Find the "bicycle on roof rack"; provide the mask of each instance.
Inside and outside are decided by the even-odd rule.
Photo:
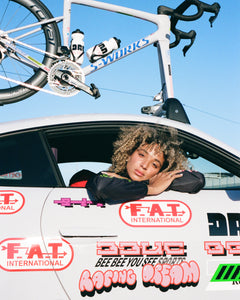
[[[0,105],[12,103],[28,98],[40,90],[49,93],[66,97],[75,95],[82,90],[97,99],[100,95],[99,91],[93,83],[88,86],[85,82],[86,76],[146,47],[153,44],[157,47],[162,89],[159,98],[163,103],[169,98],[173,97],[171,66],[169,48],[175,47],[182,39],[190,39],[191,43],[183,48],[184,55],[194,41],[196,33],[192,30],[187,33],[176,28],[178,20],[191,21],[198,19],[205,11],[215,14],[209,20],[211,24],[217,16],[220,8],[218,2],[210,5],[197,0],[186,0],[175,9],[163,6],[159,6],[156,14],[102,2],[90,0],[63,0],[63,16],[54,17],[46,6],[40,0],[1,0],[3,14],[0,18]],[[84,50],[79,41],[72,45],[70,44],[71,4],[78,4],[116,13],[120,13],[151,22],[157,25],[157,30],[149,35],[122,48],[118,48],[120,43],[116,39],[117,47],[110,49],[100,49],[100,55],[92,54],[90,58],[90,64],[85,67],[81,67],[81,59],[79,53]],[[192,5],[197,7],[197,13],[193,15],[184,15],[184,12]],[[58,23],[63,22],[62,32],[63,44],[61,41]],[[170,44],[170,28],[175,37],[175,41]],[[48,83],[52,90],[42,89]],[[83,34],[78,29],[76,33]],[[150,110],[145,112],[152,113]]]

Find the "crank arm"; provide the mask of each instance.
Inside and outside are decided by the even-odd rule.
[[[70,75],[62,72],[60,71],[59,70],[56,74],[56,78],[57,77],[61,80],[62,80],[70,85],[71,85],[80,90],[82,90],[88,94],[92,96],[96,99],[100,97],[100,93],[98,89],[93,83],[89,85],[91,86],[90,87],[82,82],[81,82]]]
[[[90,87],[86,85],[83,83],[81,83],[82,87],[80,89],[92,96],[96,99],[100,97],[101,96],[98,88],[92,83],[91,82]]]

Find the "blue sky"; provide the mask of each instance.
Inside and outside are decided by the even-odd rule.
[[[221,10],[211,29],[208,20],[212,14],[206,13],[200,20],[193,22],[179,22],[177,28],[186,31],[195,30],[197,34],[196,41],[184,58],[182,54],[182,49],[188,42],[183,40],[177,48],[171,49],[171,55],[174,89],[174,96],[182,102],[193,126],[240,150],[240,141],[239,137],[240,125],[239,113],[240,109],[240,27],[238,23],[240,7],[240,1],[233,1],[219,0]],[[45,116],[78,113],[121,113],[140,114],[142,106],[157,104],[151,99],[161,90],[161,85],[158,64],[157,51],[155,47],[151,46],[91,75],[86,78],[86,84],[94,83],[100,89],[101,97],[96,100],[82,92],[72,98],[64,98],[47,94],[40,92],[30,98],[20,102],[0,107],[0,122]],[[115,36],[123,41],[121,46],[125,46],[147,35],[155,30],[155,26],[143,21],[129,17],[99,10],[88,9],[77,5],[73,5],[72,14],[71,31],[80,28],[85,34],[85,50],[100,42]],[[113,0],[108,2],[146,11],[156,13],[158,5],[163,5],[175,8],[183,1],[173,0]],[[63,14],[63,0],[55,1],[43,0],[55,17]],[[87,56],[82,66],[87,64]],[[214,3],[207,0],[209,4]]]

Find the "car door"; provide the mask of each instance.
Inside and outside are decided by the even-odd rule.
[[[237,296],[239,292],[238,278],[240,246],[238,239],[240,228],[239,200],[240,202],[239,177],[233,174],[237,170],[232,167],[233,173],[222,168],[239,165],[239,159],[226,151],[216,147],[211,142],[200,140],[198,136],[181,133],[186,142],[183,146],[190,157],[194,158],[192,162],[206,177],[206,185],[205,189],[196,194],[189,194],[169,191],[156,196],[123,203],[115,203],[95,204],[92,197],[85,188],[55,188],[48,196],[44,204],[41,219],[41,230],[45,246],[51,250],[50,254],[53,266],[66,294],[71,299],[78,299],[82,297],[108,299],[119,299],[123,297],[127,299],[160,298],[173,299],[180,298],[212,299],[213,295],[224,300],[229,294]],[[57,238],[60,242],[55,246],[48,247],[51,238]],[[192,153],[195,148],[197,153]]]
[[[44,145],[41,134],[36,130],[28,132],[20,132],[4,135],[0,137],[0,267],[1,297],[4,299],[18,299],[20,294],[24,299],[60,299],[65,296],[60,284],[49,261],[42,238],[41,227],[41,216],[42,208],[49,194],[53,190],[53,186],[57,186],[59,184],[53,171],[51,158]],[[52,239],[49,243],[49,247],[53,249],[57,239]],[[42,286],[47,287],[42,290]]]
[[[53,262],[54,267],[63,286],[71,299],[77,299],[81,296],[96,297],[100,294],[102,299],[119,299],[123,297],[134,299],[141,297],[166,297],[173,300],[176,296],[201,299],[210,299],[213,295],[208,291],[215,291],[221,299],[226,299],[228,289],[240,293],[235,278],[229,283],[224,276],[221,281],[229,285],[224,288],[220,279],[212,279],[220,276],[221,266],[237,266],[239,262],[239,241],[238,243],[240,214],[238,213],[240,197],[240,191],[225,192],[227,191],[204,190],[195,195],[186,194],[170,191],[155,197],[149,197],[136,201],[119,204],[106,204],[102,206],[97,206],[91,202],[91,197],[84,188],[71,188],[67,189],[55,189],[49,196],[45,203],[42,218],[42,233],[46,244],[54,237],[62,240],[58,247]],[[62,252],[62,246],[69,244],[69,248]]]

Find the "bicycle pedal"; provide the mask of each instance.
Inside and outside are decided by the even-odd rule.
[[[101,95],[98,88],[95,86],[96,85],[92,83],[90,84],[91,88],[90,88],[92,92],[92,96],[96,99],[100,97]]]

